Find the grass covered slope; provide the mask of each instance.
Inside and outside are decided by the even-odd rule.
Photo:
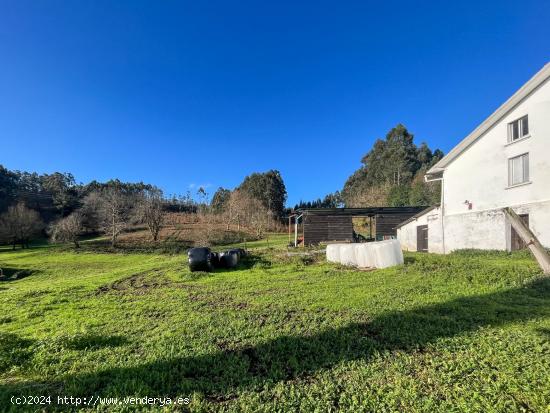
[[[190,411],[484,411],[546,411],[550,402],[550,281],[541,279],[537,264],[526,254],[460,252],[449,256],[407,254],[405,266],[364,273],[326,263],[314,257],[287,257],[282,249],[259,248],[238,270],[208,274],[188,272],[184,255],[73,253],[49,247],[20,252],[0,251],[0,266],[25,277],[0,283],[0,410],[22,410],[8,401],[12,394],[26,395],[191,397]]]

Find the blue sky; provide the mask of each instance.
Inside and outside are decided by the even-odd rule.
[[[550,60],[550,1],[410,2],[382,1],[232,1],[50,1],[0,0],[0,163],[9,168],[41,172],[69,171],[81,182],[114,178],[155,183],[169,193],[182,193],[206,184],[212,193],[218,186],[233,188],[250,172],[279,169],[286,181],[290,206],[300,199],[311,200],[340,188],[375,140],[401,121],[415,134],[418,143],[423,141],[446,152]]]

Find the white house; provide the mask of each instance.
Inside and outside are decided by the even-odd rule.
[[[396,232],[405,250],[421,250],[440,253],[447,253],[457,249],[473,248],[480,249],[512,250],[522,248],[523,244],[501,211],[503,207],[511,207],[528,223],[530,228],[545,247],[550,247],[550,62],[432,168],[427,172],[426,181],[440,180],[442,184],[441,204],[437,207],[428,209],[401,224]]]

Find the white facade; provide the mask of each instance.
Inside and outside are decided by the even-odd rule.
[[[442,246],[442,241],[441,237],[442,231],[440,215],[440,207],[435,208],[430,208],[407,221],[399,227],[397,229],[397,237],[400,241],[403,250],[408,251],[417,251],[417,227],[427,225],[429,237],[428,244],[428,252],[443,253]]]
[[[550,63],[542,70],[490,117],[428,172],[427,179],[442,180],[442,194],[441,205],[436,218],[430,217],[435,211],[428,212],[425,216],[420,216],[416,222],[410,222],[398,228],[398,237],[407,249],[416,250],[416,228],[421,222],[428,225],[429,251],[447,253],[457,249],[471,248],[507,250],[511,249],[511,228],[500,209],[511,206],[517,214],[529,214],[529,226],[545,247],[550,247]],[[521,118],[525,119],[526,136],[512,135],[519,138],[510,143],[512,133],[510,124]],[[524,154],[529,154],[516,162],[509,160]]]

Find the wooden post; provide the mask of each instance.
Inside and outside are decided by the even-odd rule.
[[[297,247],[298,245],[298,225],[299,219],[304,215],[302,214],[298,216],[297,214],[295,217],[295,227],[294,242],[294,246]]]
[[[295,229],[294,242],[294,246],[297,247],[298,241],[298,220],[299,219],[295,218]]]
[[[511,208],[507,207],[502,210],[510,222],[513,228],[528,247],[536,259],[541,268],[546,275],[550,275],[550,256],[542,245],[533,233],[521,219]]]
[[[291,223],[292,215],[291,215],[287,218],[289,219],[288,224],[288,244],[290,247],[291,239]]]
[[[372,240],[372,220],[373,222],[372,218],[372,214],[369,218],[369,239]]]

